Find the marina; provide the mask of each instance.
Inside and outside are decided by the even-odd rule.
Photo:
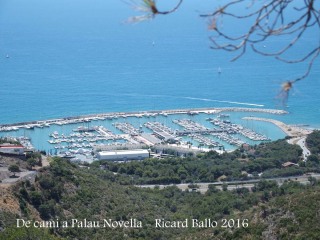
[[[232,134],[236,134],[237,133],[242,135],[245,137],[255,141],[269,141],[270,139],[266,137],[266,136],[253,131],[253,130],[246,128],[238,124],[232,124],[229,120],[227,121],[223,121],[216,119],[212,120],[210,122],[217,126],[225,132]]]
[[[125,133],[133,136],[135,135],[139,135],[141,131],[138,129],[133,127],[132,124],[125,122],[126,123],[117,122],[113,124],[114,126],[120,130]]]
[[[46,151],[49,155],[57,155],[62,154],[67,155],[71,155],[79,153],[88,155],[96,149],[108,148],[129,149],[132,145],[142,144],[150,147],[159,144],[174,144],[179,147],[187,147],[207,151],[212,149],[221,150],[219,149],[232,150],[240,146],[245,143],[254,144],[272,139],[276,139],[285,136],[279,128],[277,132],[277,136],[268,136],[268,130],[260,129],[252,125],[252,121],[248,126],[248,121],[241,118],[254,115],[263,117],[268,115],[280,116],[287,113],[281,110],[264,109],[234,108],[207,108],[205,109],[189,109],[131,112],[108,113],[48,120],[2,125],[0,125],[0,136],[4,136],[23,137],[30,140],[35,149]]]
[[[143,125],[149,129],[151,129],[153,132],[159,139],[164,140],[174,139],[176,137],[173,131],[173,130],[166,126],[158,122],[147,122]]]
[[[272,114],[280,115],[289,113],[283,110],[270,109],[252,108],[201,108],[197,109],[189,109],[167,110],[153,111],[131,112],[107,113],[89,115],[81,116],[68,117],[64,118],[47,120],[24,122],[20,123],[0,124],[0,132],[11,131],[15,131],[21,128],[29,129],[49,127],[52,125],[57,125],[59,126],[64,125],[84,123],[88,123],[92,121],[105,120],[111,120],[120,118],[135,117],[139,118],[146,117],[155,117],[158,115],[166,116],[176,114],[182,114],[195,115],[201,113],[212,114],[224,112],[256,112]]]

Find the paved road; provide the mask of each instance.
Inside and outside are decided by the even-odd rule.
[[[304,137],[297,137],[289,139],[288,140],[287,142],[290,144],[296,144],[298,145],[302,148],[303,152],[303,161],[307,161],[307,158],[311,153],[308,148],[307,149],[305,142],[306,144],[306,136],[302,136]]]
[[[302,148],[303,152],[303,161],[307,161],[307,158],[311,153],[308,148],[307,148],[305,143],[306,141],[306,137],[303,137],[297,141],[297,144]]]
[[[267,179],[258,179],[243,181],[218,182],[208,183],[197,183],[195,184],[199,187],[194,189],[194,190],[199,192],[204,193],[208,190],[209,185],[214,185],[219,189],[221,189],[223,184],[227,184],[228,186],[228,190],[231,190],[244,187],[247,188],[251,188],[255,185],[254,184],[262,180],[270,180],[277,181],[278,184],[281,185],[286,181],[290,180],[299,182],[303,184],[305,184],[309,183],[308,179],[310,176],[314,177],[319,180],[320,178],[320,174],[310,174],[312,175],[307,175],[292,177],[273,178]],[[193,190],[188,187],[189,183],[185,184],[184,182],[184,184],[180,184],[160,185],[136,185],[137,187],[146,188],[155,188],[156,186],[162,189],[169,186],[176,186],[180,189],[184,191],[188,189]]]

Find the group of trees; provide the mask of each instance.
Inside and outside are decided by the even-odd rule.
[[[309,134],[307,140],[306,138],[306,143],[309,150],[310,150],[312,154],[316,155],[320,155],[320,131],[318,130],[316,130]]]
[[[51,233],[63,238],[82,239],[89,237],[93,239],[123,239],[123,234],[132,239],[172,239],[178,237],[196,238],[202,235],[201,239],[212,239],[213,236],[222,239],[227,238],[232,239],[235,235],[240,240],[248,234],[257,239],[267,228],[267,222],[262,221],[281,211],[287,204],[282,200],[290,198],[297,200],[296,195],[301,196],[302,192],[313,192],[320,187],[316,180],[313,185],[304,186],[293,182],[286,182],[280,187],[274,182],[261,181],[250,191],[244,188],[239,188],[233,191],[221,191],[211,184],[206,194],[201,194],[197,192],[184,192],[175,187],[168,187],[162,190],[158,189],[147,189],[137,188],[132,185],[122,185],[120,177],[111,179],[113,174],[110,170],[97,168],[93,165],[82,168],[66,160],[55,158],[51,163],[51,167],[46,167],[42,169],[34,183],[28,181],[22,182],[15,186],[14,192],[19,200],[23,218],[32,219],[34,210],[29,209],[32,205],[39,213],[40,217],[44,220],[70,221],[71,218],[97,220],[104,219],[127,220],[133,217],[143,222],[143,229],[127,229],[119,228],[115,229],[101,228],[92,229],[88,228],[61,228],[49,229]],[[231,229],[227,231],[220,227],[213,229],[172,229],[168,228],[162,229],[154,227],[155,218],[162,218],[171,220],[175,219],[179,220],[195,218],[201,220],[209,218],[219,221],[223,218],[248,218],[248,228]],[[33,236],[39,234],[48,234],[48,232],[38,232],[23,227],[16,232],[11,228],[7,228],[1,235],[12,234],[13,236],[23,234],[27,231]],[[301,216],[315,217],[316,211],[312,213],[302,207],[298,213],[299,218],[291,222],[302,222]],[[281,221],[275,220],[272,225],[284,227]],[[299,228],[307,235],[307,225]],[[289,210],[298,211],[295,207]],[[130,181],[130,176],[126,176],[127,180]],[[272,210],[273,206],[277,207]]]
[[[231,181],[234,180],[244,180],[250,178],[258,177],[258,174],[263,173],[263,176],[268,177],[300,175],[305,171],[310,171],[306,168],[304,169],[297,167],[283,168],[282,164],[288,161],[295,163],[299,163],[301,159],[302,150],[299,146],[289,144],[284,140],[279,140],[274,142],[260,144],[247,149],[241,148],[231,153],[225,153],[221,155],[213,151],[195,156],[189,156],[185,158],[175,157],[170,157],[162,160],[154,159],[150,159],[142,161],[134,161],[123,163],[119,163],[107,161],[98,161],[92,165],[98,168],[101,164],[113,172],[126,176],[131,176],[134,183],[141,184],[160,184],[181,183],[186,182],[190,183],[195,182],[211,182],[216,181],[223,175],[225,180]]]
[[[244,171],[253,174],[260,172],[267,176],[281,176],[285,174],[296,174],[297,169],[303,172],[319,169],[319,165],[310,167],[310,166],[284,168],[280,167],[283,162],[289,161],[301,164],[301,148],[297,145],[290,145],[284,139],[273,142],[260,144],[256,146],[241,148],[231,153],[219,154],[213,151],[186,158],[170,157],[163,159],[149,159],[142,161],[133,161],[125,163],[98,161],[81,167],[67,160],[59,158],[53,158],[49,167],[42,168],[32,184],[29,180],[15,184],[14,191],[19,202],[22,218],[32,219],[35,208],[42,220],[55,220],[68,221],[72,218],[97,220],[107,218],[118,220],[139,219],[143,224],[143,229],[108,229],[104,228],[94,229],[59,228],[39,233],[33,230],[19,229],[16,234],[46,235],[50,233],[63,238],[71,238],[84,239],[89,236],[93,238],[110,238],[121,239],[125,233],[131,239],[171,239],[177,237],[200,237],[205,240],[214,237],[223,239],[242,238],[249,236],[257,238],[268,231],[268,219],[272,219],[275,234],[282,237],[307,236],[310,240],[320,229],[311,230],[309,225],[303,224],[306,219],[318,219],[316,211],[307,207],[304,201],[316,202],[314,194],[320,191],[320,186],[317,180],[310,177],[310,184],[304,186],[292,181],[284,182],[280,187],[276,182],[261,180],[251,190],[240,187],[232,191],[227,191],[226,185],[220,190],[210,184],[208,190],[204,195],[190,189],[196,188],[196,181],[216,181],[219,176],[225,175],[227,180],[245,179]],[[189,219],[194,218],[202,220],[206,218],[215,219],[219,221],[223,218],[244,218],[249,220],[249,227],[226,231],[220,227],[213,229],[160,229],[154,227],[154,218],[175,219]],[[145,189],[134,187],[135,183],[178,183],[180,182],[191,182],[189,191],[182,191],[173,186],[162,189]],[[320,132],[316,132],[307,138],[307,144],[317,145]],[[2,235],[9,234],[15,234],[12,228],[8,227]],[[303,203],[298,198],[305,195]],[[299,229],[292,232],[292,228]],[[292,214],[286,214],[289,210]],[[0,219],[5,222],[9,220]],[[289,200],[292,204],[288,205]]]
[[[311,153],[307,158],[307,161],[303,164],[306,166],[314,168],[318,168],[320,164],[320,132],[319,130],[316,130],[311,133],[311,135],[310,133],[306,139],[306,144]]]
[[[34,166],[42,166],[42,156],[40,152],[31,152],[26,154],[26,159],[28,166],[29,169],[33,169]]]
[[[26,154],[26,160],[25,158],[26,164],[27,169],[32,170],[33,170],[33,167],[38,166],[42,166],[42,157],[40,152],[31,152]],[[8,168],[8,170],[14,174],[13,177],[17,177],[16,176],[15,174],[21,171],[19,165],[17,164],[11,164]]]
[[[15,173],[16,174],[18,172],[20,172],[20,169],[18,165],[14,164],[13,164],[9,166],[8,169],[8,170],[14,174],[13,177],[16,177]]]

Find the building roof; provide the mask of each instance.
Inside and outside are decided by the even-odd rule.
[[[21,145],[0,145],[0,148],[25,148]]]
[[[102,155],[105,156],[122,155],[124,154],[128,155],[139,154],[149,154],[149,151],[145,149],[136,149],[134,150],[123,150],[107,151],[102,151],[98,153],[101,157]]]

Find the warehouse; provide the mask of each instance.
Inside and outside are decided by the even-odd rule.
[[[98,152],[96,156],[98,160],[111,160],[118,161],[137,160],[142,160],[146,158],[149,158],[149,151],[145,149],[136,149],[134,150],[122,150],[108,151],[104,151]]]

